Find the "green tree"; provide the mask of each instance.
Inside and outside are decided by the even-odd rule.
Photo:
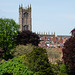
[[[23,63],[22,62],[22,61],[17,58],[14,58],[10,60],[3,63],[0,63],[0,75],[34,75],[34,73],[31,71],[30,71],[28,67],[25,67],[27,66]],[[37,74],[35,74],[35,75],[36,75]]]
[[[69,70],[68,69],[66,65],[64,64],[62,64],[60,68],[59,75],[68,75]]]
[[[14,48],[11,50],[11,53],[13,57],[19,57],[17,56],[27,55],[33,51],[33,47],[34,48],[36,47],[31,44],[26,44],[28,45],[18,45]]]
[[[51,64],[52,66],[53,72],[54,70],[55,75],[59,75],[60,68],[63,63],[62,61],[58,60],[57,60],[56,64]]]
[[[19,27],[18,23],[17,25],[16,22],[12,19],[5,19],[7,18],[4,19],[0,18],[0,47],[4,50],[5,54],[5,56],[6,58],[9,54],[10,56],[10,51],[16,44],[16,40],[15,39],[18,33]]]
[[[52,63],[56,63],[57,60],[61,60],[61,58],[62,52],[59,51],[55,48],[49,48],[45,49],[47,50],[48,57],[50,60],[53,59],[55,60],[52,60]]]
[[[34,72],[39,73],[39,75],[54,75],[54,73],[50,64],[48,61],[48,58],[46,50],[42,48],[37,47],[36,49],[35,47],[31,53],[27,55],[27,57],[25,61],[25,63],[29,68],[30,70]]]

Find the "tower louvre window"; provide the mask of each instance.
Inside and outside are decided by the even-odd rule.
[[[28,13],[26,12],[25,11],[24,16],[27,20],[28,16]]]
[[[23,31],[26,30],[28,30],[28,25],[24,25],[23,27]]]

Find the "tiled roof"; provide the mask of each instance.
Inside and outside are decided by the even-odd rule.
[[[43,36],[44,37],[40,37],[40,41],[41,40],[39,44],[40,47],[51,47],[49,46],[55,47],[59,46],[63,47],[64,42],[69,38],[67,38],[68,36],[67,37],[63,36],[58,37],[60,36],[55,37],[51,37]],[[63,37],[64,37],[64,38],[63,39]]]

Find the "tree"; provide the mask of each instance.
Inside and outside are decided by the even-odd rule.
[[[71,74],[69,75],[75,75],[75,37],[72,37],[70,38],[65,42],[64,47],[62,51],[63,51],[63,59],[65,64],[69,65],[70,71],[71,69]]]
[[[23,62],[22,64],[22,60],[21,62],[18,58],[14,58],[10,60],[3,63],[0,63],[0,75],[34,75],[34,73],[31,71],[29,69]],[[36,75],[37,74],[35,74],[35,75]]]
[[[18,33],[17,40],[17,44],[21,44],[24,45],[31,43],[32,43],[32,45],[38,46],[39,40],[39,36],[37,34],[33,33],[30,31],[22,31],[19,35]]]
[[[60,68],[59,75],[68,75],[69,70],[68,69],[66,65],[64,64],[62,64]]]
[[[57,60],[58,61],[54,64],[50,64],[52,65],[53,73],[54,71],[55,75],[59,75],[60,68],[63,63],[61,62],[63,61]]]
[[[18,33],[19,25],[17,24],[16,23],[13,19],[5,19],[7,18],[4,19],[0,18],[0,47],[4,50],[5,54],[5,58],[7,55],[10,55],[10,50],[16,45],[16,41],[15,37],[16,37]]]
[[[28,45],[18,45],[14,48],[11,50],[11,55],[14,57],[22,56],[23,55],[27,55],[33,51],[33,47],[34,48],[36,47],[30,44],[26,44]]]
[[[46,51],[47,49],[48,59],[51,61],[49,62],[56,63],[57,60],[61,60],[61,52],[59,51],[55,48],[47,48]],[[54,60],[51,60],[52,59]]]
[[[54,75],[54,73],[52,69],[51,65],[48,61],[48,58],[47,53],[45,49],[41,48],[37,47],[39,48],[34,48],[32,52],[28,55],[27,56],[25,60],[25,64],[28,66],[30,70],[40,75]]]

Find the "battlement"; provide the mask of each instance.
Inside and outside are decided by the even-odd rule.
[[[19,4],[19,11],[23,10],[27,11],[25,10],[29,11],[30,10],[31,12],[31,4],[26,7],[27,6],[23,7],[22,3],[20,6]]]
[[[55,31],[54,33],[46,32],[42,33],[44,32],[37,32],[36,34],[40,36],[38,37],[44,37],[42,36],[49,37],[55,37]]]
[[[35,34],[44,35],[55,35],[55,31],[54,33],[46,32],[42,33],[44,32],[38,32]]]

